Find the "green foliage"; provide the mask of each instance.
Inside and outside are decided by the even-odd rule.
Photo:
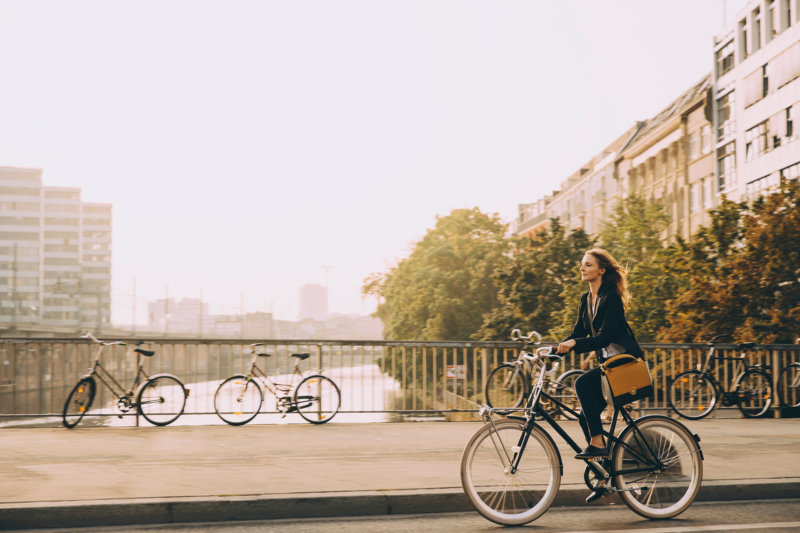
[[[497,304],[497,291],[492,273],[494,269],[508,261],[509,242],[505,237],[506,228],[497,215],[489,216],[474,208],[454,210],[446,217],[437,217],[436,227],[429,231],[415,246],[411,254],[388,272],[373,274],[365,280],[362,292],[379,297],[379,304],[376,314],[384,324],[384,338],[388,340],[467,340],[480,326],[483,314]]]
[[[662,236],[671,220],[660,203],[645,201],[642,197],[634,195],[618,201],[600,231],[601,246],[608,250],[628,271],[628,284],[631,300],[626,316],[640,342],[651,342],[655,340],[658,331],[666,325],[665,302],[673,297],[681,284],[680,272],[672,267],[678,253],[675,247],[665,247]]]
[[[567,233],[557,219],[552,219],[548,229],[532,238],[520,238],[513,241],[511,259],[495,271],[494,277],[498,290],[499,306],[484,315],[482,327],[472,337],[479,340],[507,340],[511,330],[517,327],[524,332],[534,329],[545,335],[558,323],[557,315],[564,306],[561,295],[566,288],[576,285],[580,259],[587,249],[591,248],[593,242],[583,230]]]

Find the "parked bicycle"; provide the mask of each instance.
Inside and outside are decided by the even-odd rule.
[[[735,346],[741,351],[739,357],[729,357],[722,355],[715,355],[716,347],[722,339],[731,339],[727,334],[714,337],[706,344],[710,347],[705,361],[702,366],[698,363],[697,369],[680,373],[673,379],[668,388],[668,401],[671,408],[679,415],[685,418],[695,420],[708,416],[718,405],[718,399],[725,406],[737,405],[744,416],[753,418],[764,416],[772,404],[773,394],[771,374],[762,365],[749,365],[746,359],[747,352],[756,345],[752,342],[740,343]],[[724,390],[722,384],[716,380],[711,371],[714,361],[734,361],[733,380],[729,390]]]
[[[800,407],[800,363],[795,362],[788,365],[782,369],[779,375],[777,383],[779,400],[782,406],[794,408]]]
[[[108,342],[100,341],[89,332],[81,337],[86,338],[98,345],[93,366],[89,369],[89,373],[81,378],[69,394],[65,403],[62,415],[63,424],[68,428],[74,428],[88,412],[95,398],[98,379],[117,399],[117,407],[121,413],[126,413],[134,409],[149,422],[157,426],[164,426],[173,422],[183,413],[189,391],[177,377],[165,373],[148,376],[142,365],[142,357],[152,357],[155,352],[138,348],[133,349],[137,356],[137,370],[130,387],[126,388],[101,364],[102,353],[107,346],[126,345],[121,341]]]
[[[526,336],[518,329],[513,329],[511,335],[512,340],[523,342],[523,346],[517,359],[500,365],[489,374],[485,387],[485,399],[488,406],[509,413],[522,407],[525,403],[532,389],[530,378],[536,370],[526,356],[531,354],[529,349],[541,343],[542,337],[538,332],[532,331]],[[560,363],[555,363],[546,374],[543,389],[550,396],[555,398],[575,411],[579,411],[580,406],[575,389],[575,382],[586,371],[575,369],[566,371],[555,377]],[[560,414],[569,419],[574,419],[568,411],[562,410],[554,403],[547,403],[544,407],[553,417]]]
[[[485,423],[472,437],[463,452],[460,471],[463,489],[474,508],[485,518],[502,525],[521,525],[537,519],[552,505],[560,486],[563,464],[560,452],[549,433],[534,420],[537,416],[543,418],[577,454],[582,449],[542,406],[542,400],[561,403],[543,391],[547,366],[562,360],[562,356],[551,353],[551,348],[540,347],[533,353],[523,356],[539,368],[533,389],[522,412],[523,416],[512,416],[494,421],[492,415],[503,411],[485,406],[480,411]],[[703,474],[700,438],[679,422],[663,415],[648,415],[634,420],[626,410],[617,408],[614,412],[609,430],[603,432],[611,449],[609,458],[581,460],[585,463],[584,480],[593,491],[602,491],[604,496],[616,493],[629,508],[639,515],[652,519],[664,519],[679,515],[691,505],[699,491]],[[615,436],[615,430],[619,415],[627,425]],[[577,417],[578,413],[562,403],[559,407]]]
[[[299,368],[300,362],[310,357],[308,353],[295,353],[290,355],[295,361],[291,384],[275,383],[256,365],[258,357],[269,358],[270,354],[257,352],[256,348],[264,344],[256,343],[251,345],[253,354],[248,372],[243,375],[235,375],[222,382],[216,391],[214,398],[214,404],[217,415],[229,425],[242,425],[248,423],[260,412],[264,397],[264,388],[276,398],[276,408],[284,416],[288,413],[296,412],[307,421],[314,424],[321,424],[330,421],[337,413],[341,404],[340,389],[332,379],[319,373],[305,375]]]

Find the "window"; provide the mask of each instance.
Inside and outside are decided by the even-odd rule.
[[[794,164],[784,168],[780,172],[780,177],[781,181],[788,180],[797,180],[800,176],[800,162]]]
[[[698,132],[690,134],[688,138],[688,149],[689,159],[692,160],[696,158],[699,154]]]
[[[793,109],[796,109],[798,107],[798,103],[793,106],[791,106],[785,110],[786,120],[785,126],[786,128],[786,138],[790,139],[794,137],[793,126]]]
[[[701,139],[701,154],[708,154],[711,150],[711,127],[708,125],[704,125],[701,129],[700,135]]]
[[[735,135],[735,92],[732,91],[717,100],[717,115],[718,123],[717,140],[722,141]]]
[[[751,52],[754,53],[760,49],[761,45],[761,17],[760,8],[756,8],[756,9],[752,11],[752,31]]]
[[[701,211],[702,199],[702,183],[696,183],[691,186],[690,191],[690,209],[692,213],[696,213]]]
[[[767,121],[765,121],[750,129],[745,132],[745,161],[749,162],[763,154],[767,149]]]
[[[704,206],[707,210],[713,207],[713,200],[715,193],[713,184],[713,180],[710,177],[705,180],[706,189],[705,191],[704,202]]]
[[[769,92],[769,73],[768,64],[764,64],[762,67],[762,79],[761,96],[762,98],[767,96]]]
[[[716,52],[716,60],[717,76],[721,77],[732,69],[734,65],[734,44],[732,39]]]
[[[718,190],[723,193],[734,184],[736,172],[735,145],[735,141],[728,143],[717,150]]]
[[[748,40],[747,23],[745,18],[739,22],[738,26],[739,34],[739,46],[740,60],[744,60],[749,55],[748,44]]]
[[[779,11],[776,6],[775,0],[767,0],[767,18],[769,26],[768,31],[769,31],[770,39],[775,36],[780,32]]]

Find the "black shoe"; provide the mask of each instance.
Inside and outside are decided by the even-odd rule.
[[[601,448],[597,447],[590,444],[582,451],[575,456],[576,459],[603,458],[607,457],[609,452],[609,447]]]
[[[598,487],[589,494],[585,499],[586,503],[591,503],[600,499],[606,495],[607,491],[606,488]]]

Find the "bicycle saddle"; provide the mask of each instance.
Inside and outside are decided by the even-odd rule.
[[[742,343],[739,343],[737,346],[739,349],[744,350],[752,349],[756,344],[755,342],[746,342]]]
[[[136,348],[134,351],[141,354],[145,356],[153,356],[155,353],[155,351],[147,350]]]
[[[264,353],[258,353],[257,355],[260,357],[270,357],[271,355],[272,354]]]
[[[290,357],[295,357],[301,360],[304,360],[310,357],[310,354],[306,353],[295,353],[290,355],[292,356]]]

